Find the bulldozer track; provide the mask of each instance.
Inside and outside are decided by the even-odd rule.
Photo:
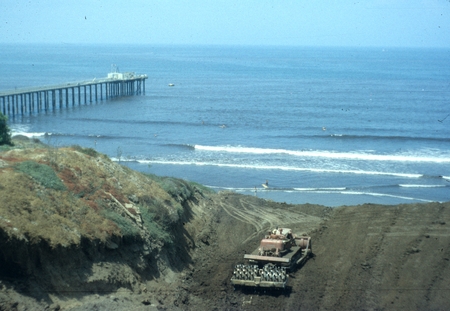
[[[254,213],[248,213],[250,212],[244,210],[245,208],[241,206],[243,208],[242,209],[227,205],[221,203],[221,206],[224,210],[228,214],[232,217],[242,222],[247,223],[253,226],[254,226],[257,231],[260,231],[262,228],[261,224],[257,221],[255,219],[254,215],[250,215]]]
[[[263,209],[256,205],[246,202],[241,199],[240,201],[240,205],[237,207],[227,204],[220,203],[223,209],[231,216],[237,219],[246,223],[252,224],[258,231],[264,228],[270,228],[274,225],[285,223],[287,218],[285,213],[279,213],[267,212]],[[293,223],[300,223],[305,221],[307,216],[302,213],[298,213],[296,217],[292,217],[292,213],[290,213],[289,221]]]
[[[219,203],[223,210],[230,216],[237,220],[251,225],[255,228],[255,232],[249,236],[242,242],[243,244],[256,237],[261,235],[261,232],[267,231],[278,225],[287,225],[286,221],[288,218],[288,223],[293,224],[297,224],[307,222],[311,220],[316,220],[316,217],[310,216],[300,212],[296,213],[291,211],[288,213],[282,210],[274,212],[273,209],[266,211],[258,205],[248,201],[244,198],[239,198],[235,204],[226,203],[222,199]]]
[[[255,232],[242,242],[242,244],[244,244],[259,234],[262,230],[262,229],[261,225],[254,221],[244,213],[236,210],[238,209],[228,206],[228,207],[221,203],[221,206],[226,213],[232,217],[242,222],[247,223],[255,227]]]

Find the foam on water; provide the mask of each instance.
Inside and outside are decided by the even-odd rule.
[[[433,156],[425,156],[406,154],[408,155],[396,154],[385,155],[381,154],[372,154],[361,151],[349,152],[345,153],[339,152],[315,150],[317,151],[308,150],[300,151],[280,149],[253,148],[237,146],[207,146],[195,145],[195,150],[202,150],[218,152],[240,153],[257,154],[286,154],[291,156],[338,159],[363,160],[368,161],[387,161],[410,162],[425,162],[446,163],[450,163],[450,155],[446,154],[439,157]]]
[[[156,160],[148,160],[126,159],[125,161],[131,161],[146,164],[182,165],[209,166],[225,167],[234,168],[248,169],[263,170],[279,170],[283,171],[300,172],[332,173],[339,174],[343,174],[372,175],[393,176],[409,178],[419,178],[423,176],[422,174],[399,173],[393,172],[368,171],[358,170],[348,170],[340,169],[342,170],[323,169],[313,168],[297,167],[278,165],[265,165],[243,164],[222,163],[212,162],[186,161],[178,161]]]

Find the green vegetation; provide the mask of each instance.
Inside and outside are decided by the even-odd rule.
[[[194,182],[189,182],[184,180],[171,177],[163,177],[152,174],[144,174],[160,185],[163,190],[164,190],[174,198],[180,200],[186,200],[194,193],[196,188],[206,193],[212,193],[214,191],[204,186]]]
[[[154,208],[152,213],[150,209],[143,207],[140,208],[142,220],[146,228],[152,237],[167,244],[173,244],[173,239],[167,231],[168,224],[163,222],[167,222],[167,218],[162,217],[163,214],[167,215],[167,210],[163,205],[158,208]]]
[[[114,222],[119,228],[123,237],[130,237],[134,236],[139,233],[138,229],[129,218],[124,217],[120,215],[114,211],[109,209],[106,209],[102,211],[102,215],[106,218]]]
[[[202,192],[203,193],[207,193],[211,194],[216,192],[210,188],[207,187],[203,185],[196,182],[191,181],[187,182],[192,186],[190,187],[196,188]]]
[[[7,124],[7,117],[0,112],[0,145],[13,145],[13,144],[11,140],[11,132]]]
[[[95,149],[91,148],[84,148],[78,145],[72,145],[71,148],[77,151],[93,157],[96,157],[100,155]]]
[[[4,152],[10,150],[12,149],[10,148],[14,148],[12,146],[8,145],[0,145],[0,152]]]
[[[65,186],[58,177],[52,168],[44,164],[40,164],[36,162],[32,161],[25,161],[16,165],[16,170],[17,170],[30,176],[34,179],[40,183],[45,187],[57,190],[65,190],[66,188]]]

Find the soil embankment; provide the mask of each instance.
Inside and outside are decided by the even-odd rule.
[[[0,152],[0,193],[2,200],[0,207],[0,310],[275,310],[447,310],[450,306],[447,296],[450,290],[450,203],[415,204],[392,206],[365,205],[331,208],[314,205],[287,205],[227,192],[214,194],[198,185],[177,180],[146,176],[129,170],[90,150],[79,148],[51,149],[38,144]],[[288,290],[275,292],[236,290],[229,284],[234,264],[242,263],[244,253],[254,251],[264,233],[278,225],[292,228],[295,233],[307,233],[312,236],[314,256],[300,269],[291,273]],[[53,169],[62,185],[49,183],[48,167]]]

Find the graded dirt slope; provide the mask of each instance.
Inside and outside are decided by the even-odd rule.
[[[319,206],[305,205],[292,206],[267,202],[255,198],[229,194],[218,196],[214,202],[218,208],[215,221],[208,239],[209,246],[202,251],[190,276],[184,283],[185,294],[183,309],[190,310],[373,310],[447,310],[450,306],[448,296],[450,289],[450,226],[450,203],[417,204],[393,206],[368,205],[349,207],[341,207],[333,210]],[[293,273],[289,283],[291,290],[273,293],[234,290],[229,281],[234,264],[241,262],[244,252],[252,251],[266,230],[280,224],[299,232],[307,232],[312,236],[314,256],[299,270]]]

